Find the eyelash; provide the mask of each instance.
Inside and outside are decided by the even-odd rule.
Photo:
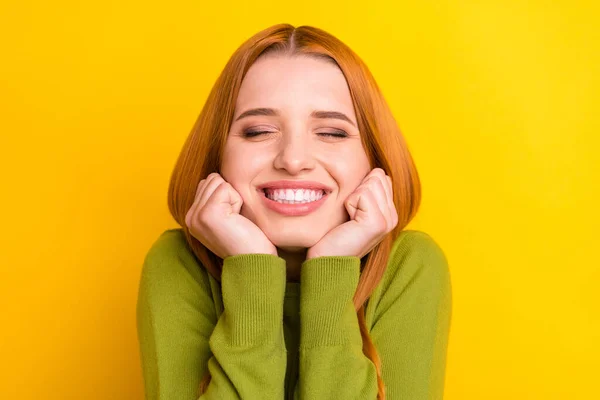
[[[318,133],[318,134],[330,137],[343,138],[349,137],[347,133],[343,131],[339,131],[339,133],[325,132]],[[243,132],[244,137],[253,137],[266,133],[273,133],[275,132],[267,131],[247,131]]]

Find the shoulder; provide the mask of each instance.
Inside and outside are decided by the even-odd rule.
[[[152,294],[170,293],[187,289],[185,288],[209,290],[208,274],[204,267],[200,264],[187,243],[184,232],[181,228],[167,230],[160,234],[151,245],[144,259],[141,275],[140,285]]]
[[[382,280],[383,291],[393,285],[395,289],[402,291],[416,287],[422,288],[416,290],[423,290],[441,292],[449,292],[451,288],[449,264],[446,255],[438,243],[427,233],[415,230],[405,230],[400,233],[393,243],[389,258],[387,267]]]
[[[182,228],[176,229],[169,229],[160,234],[151,245],[145,259],[167,258],[176,257],[186,251],[187,243]]]
[[[146,363],[151,369],[150,363],[156,363],[156,351],[168,356],[178,357],[176,346],[172,343],[187,342],[201,334],[209,336],[217,319],[211,281],[206,270],[196,259],[186,240],[183,229],[171,229],[163,232],[154,239],[144,259],[139,284],[136,308],[137,327],[143,354],[147,358]]]
[[[423,257],[438,261],[439,262],[447,263],[446,257],[440,245],[428,234],[424,232],[416,230],[406,230],[401,232],[393,243],[391,251],[390,258]]]
[[[186,242],[184,234],[182,229],[168,229],[159,235],[154,241],[151,246],[146,258],[153,256],[161,256],[168,253],[172,254],[180,251]]]

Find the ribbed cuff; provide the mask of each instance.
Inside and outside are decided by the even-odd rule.
[[[303,263],[301,269],[301,295],[300,302],[301,324],[301,347],[326,346],[343,344],[351,340],[355,330],[359,329],[353,303],[353,299],[358,283],[360,275],[360,258],[353,256],[326,256],[309,259]]]
[[[263,343],[278,339],[282,329],[283,307],[286,282],[286,271],[285,260],[277,256],[268,254],[243,254],[224,258],[221,279],[221,286],[224,308],[231,344],[236,345],[250,345],[258,342]]]

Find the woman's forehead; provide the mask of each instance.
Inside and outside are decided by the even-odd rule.
[[[353,114],[353,105],[348,86],[343,74],[338,67],[325,61],[307,57],[268,57],[263,60],[259,60],[251,66],[241,85],[236,104],[236,114],[242,113],[245,109],[264,107],[278,109],[285,113],[303,109],[310,113],[314,110],[330,110]]]

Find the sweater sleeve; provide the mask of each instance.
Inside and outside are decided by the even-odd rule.
[[[277,256],[266,254],[246,254],[224,258],[221,280],[221,287],[224,311],[218,317],[207,272],[196,261],[192,254],[174,237],[175,232],[163,235],[152,248],[144,262],[138,295],[137,312],[138,335],[146,400],[223,399],[283,399],[286,364],[286,354],[283,332],[282,318],[285,287],[285,261]],[[210,384],[202,396],[198,396],[199,383],[208,368],[211,374]]]
[[[417,231],[404,231],[395,242],[384,277],[376,289],[378,302],[369,309],[375,310],[372,316],[370,335],[382,362],[382,377],[386,390],[386,398],[396,400],[438,400],[443,398],[445,365],[451,313],[451,288],[447,261],[440,248],[428,235]],[[357,315],[352,302],[360,274],[360,258],[351,256],[337,257],[330,256],[311,259],[304,263],[301,272],[301,323],[300,370],[298,399],[377,399],[377,378],[374,364],[362,353],[362,344]]]

